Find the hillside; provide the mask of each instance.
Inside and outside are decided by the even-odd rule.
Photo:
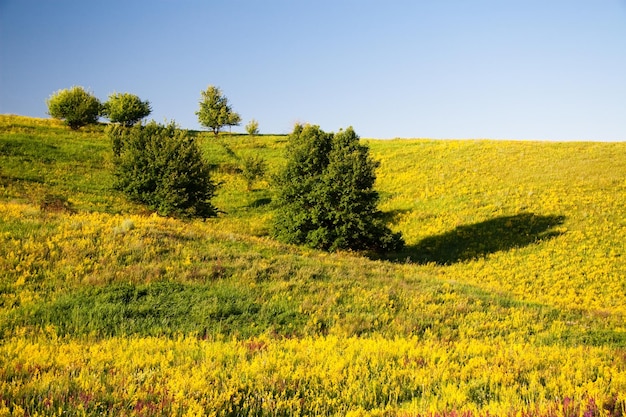
[[[277,243],[269,238],[273,193],[269,181],[258,182],[250,192],[238,171],[239,159],[257,153],[268,161],[271,176],[283,164],[286,136],[223,136],[195,133],[220,185],[214,204],[223,212],[217,219],[186,221],[158,217],[112,190],[112,151],[101,125],[74,132],[53,121],[0,115],[0,414],[84,415],[442,415],[455,411],[483,415],[578,415],[579,413],[626,415],[626,143],[568,143],[495,141],[367,140],[374,158],[381,162],[376,187],[391,228],[404,234],[406,250],[375,260],[358,253],[327,253]]]

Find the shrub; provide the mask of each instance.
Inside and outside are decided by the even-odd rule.
[[[143,101],[136,95],[128,93],[112,93],[109,97],[107,102],[103,106],[103,110],[102,114],[114,123],[119,123],[128,127],[132,126],[151,113],[150,103],[147,101]]]
[[[40,210],[43,212],[61,212],[74,213],[75,211],[72,205],[66,197],[61,195],[46,193],[42,198],[40,202]]]
[[[259,123],[255,119],[251,119],[245,128],[247,133],[252,136],[257,135],[259,132]]]
[[[52,94],[47,100],[48,114],[54,118],[64,120],[67,125],[73,129],[77,129],[85,125],[97,122],[102,110],[102,105],[96,97],[78,85],[71,88],[60,90]]]
[[[285,242],[303,244],[326,250],[349,249],[357,250],[394,251],[401,249],[404,243],[400,234],[391,232],[384,223],[381,212],[377,210],[378,194],[373,188],[377,164],[369,155],[369,147],[359,144],[359,138],[351,127],[336,134],[323,132],[318,126],[296,126],[289,138],[287,150],[288,159],[286,167],[277,179],[279,188],[278,207],[273,232],[275,237]]]
[[[217,215],[217,210],[211,203],[216,187],[211,178],[208,165],[203,159],[194,138],[171,123],[165,126],[152,122],[144,126],[140,124],[130,128],[115,127],[108,130],[114,147],[116,171],[116,187],[126,193],[131,200],[145,204],[160,214],[181,217],[200,217],[205,218]]]
[[[267,167],[266,162],[262,157],[257,155],[255,156],[247,156],[243,158],[242,173],[243,176],[246,181],[248,192],[252,189],[254,182],[261,178],[265,175]]]

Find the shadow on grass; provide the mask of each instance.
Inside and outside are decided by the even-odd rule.
[[[253,208],[257,208],[261,207],[266,206],[272,203],[272,199],[268,197],[262,197],[255,200],[248,205],[248,207]]]
[[[389,224],[393,224],[399,222],[402,217],[406,214],[411,212],[413,210],[409,209],[396,209],[398,210],[393,210],[389,211],[381,212],[382,219],[385,223]]]
[[[566,217],[558,215],[539,215],[531,213],[521,213],[516,215],[499,217],[475,224],[460,226],[448,232],[423,239],[415,245],[408,246],[400,253],[396,254],[392,260],[422,263],[433,263],[445,265],[481,258],[493,253],[526,246],[559,236],[563,233],[553,229],[563,223]]]

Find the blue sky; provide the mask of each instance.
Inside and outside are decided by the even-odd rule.
[[[289,133],[296,122],[316,123],[328,132],[352,125],[360,137],[375,138],[411,137],[626,141],[626,0],[293,0],[111,0],[104,2],[80,0],[0,0],[0,112],[47,118],[45,101],[54,91],[80,84],[105,101],[111,92],[129,92],[151,102],[155,121],[174,120],[184,128],[199,129],[196,113],[201,91],[212,85],[220,87],[244,122],[235,131],[242,131],[251,118],[258,120],[262,133]]]

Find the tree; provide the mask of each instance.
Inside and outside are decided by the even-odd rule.
[[[287,164],[278,177],[279,194],[273,232],[275,238],[288,243],[304,244],[326,250],[349,249],[355,250],[394,251],[401,249],[404,243],[400,234],[392,232],[384,223],[381,212],[377,210],[378,194],[373,188],[377,163],[369,155],[369,148],[359,143],[359,138],[351,127],[336,134],[323,132],[318,126],[305,126],[297,125],[290,136],[287,148]]]
[[[102,104],[94,95],[86,91],[83,87],[78,86],[74,86],[69,89],[62,89],[52,94],[46,101],[48,108],[48,114],[54,118],[64,120],[67,125],[73,129],[77,129],[85,125],[97,122],[102,110]]]
[[[196,113],[200,124],[205,127],[213,131],[216,137],[224,126],[236,126],[240,124],[241,120],[240,115],[234,112],[228,104],[228,99],[224,96],[219,88],[211,85],[206,90],[201,92],[200,109]]]
[[[112,93],[109,97],[107,102],[103,106],[103,110],[102,114],[114,123],[119,123],[128,127],[132,126],[150,114],[152,110],[149,101],[143,101],[136,95],[128,93]]]
[[[246,182],[247,190],[250,192],[255,181],[264,177],[266,173],[267,169],[267,165],[265,159],[257,155],[253,156],[245,156],[242,161],[243,161],[242,168],[242,175]]]
[[[136,125],[130,128],[111,126],[107,131],[114,145],[115,186],[126,193],[131,200],[145,204],[162,215],[182,217],[213,217],[217,215],[217,210],[211,203],[216,187],[211,179],[209,166],[204,160],[194,138],[178,128],[172,123],[166,126],[151,122],[146,125]]]
[[[251,119],[245,128],[247,133],[252,136],[257,135],[259,132],[259,126],[258,122],[254,119]]]

